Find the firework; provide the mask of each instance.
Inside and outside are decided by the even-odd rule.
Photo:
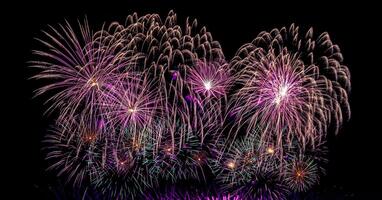
[[[98,178],[92,184],[97,190],[102,192],[105,197],[109,197],[112,199],[128,199],[133,198],[143,193],[144,189],[148,187],[152,187],[151,183],[143,173],[144,170],[137,171],[133,173],[121,173],[121,166],[109,166],[108,168],[98,172]],[[122,171],[127,172],[126,169]],[[119,163],[118,165],[124,165]]]
[[[137,55],[141,54],[146,55],[137,60],[134,70],[142,73],[156,84],[156,107],[157,113],[152,119],[152,126],[155,130],[154,139],[152,157],[147,159],[148,165],[153,176],[173,182],[190,178],[198,180],[204,180],[203,166],[208,165],[207,157],[213,147],[222,124],[224,107],[221,101],[226,97],[225,88],[230,75],[225,72],[227,65],[224,61],[224,56],[218,42],[212,40],[211,34],[204,28],[198,31],[196,19],[191,24],[187,18],[186,28],[182,30],[176,21],[176,15],[171,11],[163,23],[158,15],[150,14],[139,18],[136,14],[129,16],[124,26],[123,37],[130,43],[126,46]],[[209,70],[219,82],[218,93],[214,92],[214,100],[205,105],[201,105],[203,95],[196,92],[189,80],[189,72],[196,74],[198,69],[203,68]],[[144,123],[146,127],[149,123]]]
[[[254,137],[250,138],[238,139],[233,145],[229,152],[223,154],[221,159],[217,161],[216,166],[218,177],[217,175],[218,182],[219,182],[229,188],[235,187],[234,183],[235,184],[239,184],[243,182],[249,181],[251,172],[252,173],[260,162],[260,156],[257,150],[256,141]]]
[[[44,150],[46,150],[47,154],[46,158],[50,164],[49,170],[57,170],[59,176],[63,176],[68,184],[70,181],[75,186],[80,186],[85,181],[90,181],[96,178],[92,172],[102,161],[103,156],[102,151],[103,147],[103,140],[101,136],[103,130],[94,123],[92,126],[80,120],[81,118],[76,117],[77,121],[65,123],[62,124],[53,128],[53,130],[49,133],[44,141],[45,146]]]
[[[223,153],[222,159],[216,163],[218,166],[214,165],[218,169],[217,176],[217,182],[221,184],[221,188],[226,192],[232,192],[233,194],[237,194],[246,199],[286,199],[288,192],[287,188],[282,183],[279,178],[281,163],[277,155],[279,151],[268,144],[262,144],[260,141],[260,130],[256,129],[253,133],[246,137],[236,139],[232,146],[227,153]]]
[[[318,183],[326,162],[325,144],[327,131],[334,127],[336,132],[344,120],[350,116],[348,97],[350,86],[350,75],[347,67],[342,64],[343,59],[338,46],[332,43],[326,32],[315,39],[311,28],[303,38],[295,26],[260,33],[253,42],[242,46],[230,62],[226,61],[219,42],[215,41],[205,27],[199,28],[196,20],[191,21],[187,18],[184,28],[178,25],[176,14],[171,11],[163,21],[158,14],[148,14],[140,17],[135,13],[127,17],[125,24],[114,22],[98,31],[93,32],[86,21],[79,25],[80,35],[67,23],[44,33],[48,39],[41,41],[46,50],[34,51],[38,58],[32,65],[41,71],[32,78],[47,80],[47,84],[37,90],[35,95],[50,94],[48,111],[57,111],[58,116],[54,128],[45,141],[47,157],[51,164],[50,169],[57,170],[59,175],[75,186],[85,186],[100,192],[107,198],[114,199],[138,198],[169,199],[286,199],[290,191],[305,192]],[[208,179],[214,177],[221,188],[194,192],[179,190],[181,184],[209,184]],[[178,185],[164,194],[153,192],[162,187],[166,188],[170,185]]]
[[[153,187],[157,184],[155,179],[149,173],[146,160],[150,158],[150,153],[152,150],[152,143],[151,138],[152,130],[148,129],[141,129],[139,133],[133,128],[129,129],[125,129],[123,134],[116,134],[108,137],[106,146],[104,150],[105,158],[103,163],[94,170],[95,178],[91,183],[95,188],[103,193],[106,197],[110,197],[114,199],[120,199],[133,198],[143,193],[144,189]]]
[[[188,78],[187,82],[191,85],[192,90],[196,93],[208,99],[211,98],[218,98],[221,96],[225,97],[227,94],[230,82],[229,77],[230,79],[228,64],[216,62],[208,63],[201,61],[197,61],[195,65],[190,69]]]
[[[326,174],[326,169],[328,161],[328,151],[327,146],[325,141],[321,141],[320,143],[316,143],[314,147],[310,146],[306,146],[305,148],[302,148],[300,144],[296,141],[292,141],[292,144],[284,147],[284,155],[282,159],[280,160],[282,164],[280,167],[281,169],[281,173],[283,173],[288,169],[290,168],[290,164],[292,163],[298,158],[304,157],[305,158],[309,158],[308,160],[315,164],[317,169],[317,176],[321,176]]]
[[[147,165],[150,166],[150,172],[151,176],[173,182],[183,181],[192,179],[196,181],[200,181],[205,180],[203,169],[203,165],[208,165],[207,155],[200,142],[200,138],[192,133],[187,134],[186,138],[182,138],[181,135],[176,135],[173,142],[170,132],[166,132],[167,128],[164,124],[158,123],[155,130],[162,133],[153,133],[154,137],[159,137],[152,140],[153,142],[152,146],[153,146],[151,159],[147,159]],[[182,126],[177,125],[178,129],[182,129]],[[175,146],[171,143],[177,144]]]
[[[51,82],[35,91],[37,96],[51,91],[55,94],[47,100],[52,103],[48,110],[59,110],[60,114],[59,118],[65,120],[81,112],[85,112],[89,114],[95,113],[99,113],[98,105],[102,102],[103,93],[108,91],[118,76],[117,71],[134,60],[121,49],[119,45],[122,41],[118,38],[103,30],[92,35],[86,19],[84,25],[79,25],[82,34],[77,35],[72,27],[67,22],[66,26],[60,24],[60,29],[56,29],[52,27],[50,32],[44,32],[49,40],[39,40],[48,49],[41,51],[33,51],[36,55],[40,56],[42,61],[33,61],[31,66],[41,69],[40,73],[32,77],[35,79],[45,79]]]
[[[127,127],[135,127],[142,128],[150,125],[153,118],[154,118],[155,110],[160,110],[159,104],[160,100],[155,92],[154,92],[152,84],[148,82],[147,78],[136,75],[132,75],[129,77],[119,80],[115,88],[108,93],[104,98],[104,102],[102,108],[106,110],[103,113],[110,124],[108,126],[115,127],[120,127],[123,129]]]
[[[293,190],[298,192],[305,191],[309,189],[318,182],[319,177],[318,174],[318,170],[317,166],[313,160],[309,158],[305,158],[304,156],[298,156],[300,157],[295,157],[287,166],[287,170],[286,168],[285,173],[284,180],[287,186]]]
[[[317,138],[323,138],[330,124],[334,124],[337,128],[343,121],[343,113],[349,114],[349,107],[347,99],[347,95],[350,88],[350,75],[347,67],[342,64],[342,57],[338,46],[332,44],[327,33],[320,35],[317,39],[313,39],[313,32],[311,28],[304,38],[300,38],[298,28],[292,25],[289,30],[285,28],[260,33],[254,41],[241,47],[230,65],[240,71],[237,78],[238,84],[242,86],[238,91],[233,99],[235,112],[239,117],[239,124],[248,124],[248,130],[259,124],[264,131],[262,135],[262,141],[276,141],[276,145],[280,147],[291,142],[296,137],[303,146],[309,143],[314,144]]]
[[[282,200],[287,199],[289,193],[288,188],[284,185],[280,179],[279,175],[277,173],[268,171],[268,172],[263,171],[253,175],[250,182],[248,182],[240,186],[236,191],[236,192],[245,199],[262,200],[275,200],[279,199]]]

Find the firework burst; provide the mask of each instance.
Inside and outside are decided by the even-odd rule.
[[[126,128],[133,127],[143,128],[150,125],[153,118],[156,110],[160,110],[158,94],[153,90],[153,84],[148,82],[147,78],[136,75],[131,76],[118,81],[118,83],[105,97],[102,106],[102,108],[106,110],[102,113],[107,117],[105,117],[110,124],[108,126],[115,127],[121,127],[122,130]]]
[[[282,146],[283,139],[288,143],[295,137],[299,139],[301,143],[306,143],[306,141],[314,141],[318,134],[324,129],[326,124],[321,123],[321,118],[315,117],[316,112],[328,112],[329,110],[325,107],[321,101],[321,96],[316,83],[311,77],[304,75],[304,71],[310,69],[304,69],[305,66],[294,57],[285,53],[277,56],[272,52],[266,56],[259,52],[260,58],[259,62],[254,61],[254,66],[249,66],[256,68],[256,73],[252,74],[252,77],[246,77],[245,86],[239,92],[239,101],[244,98],[247,100],[240,108],[240,114],[243,113],[244,117],[248,118],[248,123],[253,124],[259,123],[263,128],[265,133],[261,138],[265,141],[271,141],[276,140],[278,146]],[[244,72],[248,73],[249,69]]]
[[[275,29],[270,32],[262,32],[252,43],[242,46],[231,63],[232,67],[240,71],[237,78],[240,88],[233,99],[234,109],[239,118],[239,126],[246,123],[250,131],[255,125],[260,125],[264,131],[262,135],[262,141],[275,141],[278,147],[282,147],[284,143],[288,144],[296,137],[303,146],[309,143],[314,145],[316,139],[324,137],[330,124],[334,124],[337,128],[343,121],[343,113],[350,115],[347,96],[350,86],[350,77],[347,67],[341,64],[342,57],[338,46],[332,44],[326,32],[314,40],[312,28],[308,32],[305,38],[300,39],[298,29],[292,25],[289,30],[282,28],[281,30]],[[333,74],[329,76],[328,68]],[[326,48],[326,52],[319,51]]]
[[[199,60],[192,68],[190,68],[189,74],[187,82],[191,85],[192,90],[196,93],[203,96],[208,99],[211,98],[218,98],[222,96],[224,97],[227,96],[228,89],[230,84],[230,80],[228,64],[220,62],[212,62],[208,63]]]
[[[60,113],[60,119],[65,120],[83,111],[90,114],[99,112],[98,106],[103,98],[102,94],[108,90],[118,76],[117,71],[129,64],[133,59],[120,47],[121,39],[112,35],[106,31],[102,30],[93,34],[92,35],[86,19],[84,25],[79,25],[82,34],[77,35],[72,27],[67,22],[66,26],[60,24],[60,29],[51,28],[51,33],[44,32],[50,40],[39,40],[47,49],[43,51],[33,51],[36,55],[40,56],[42,61],[33,61],[31,66],[41,69],[40,73],[33,77],[35,79],[45,79],[51,82],[37,90],[36,95],[40,95],[49,91],[53,91],[55,93],[48,101],[52,103],[48,110],[58,109]]]
[[[45,146],[44,150],[46,150],[47,154],[46,158],[50,164],[49,170],[57,170],[59,176],[65,177],[67,183],[71,182],[75,186],[80,186],[85,181],[90,181],[97,177],[92,173],[97,166],[101,164],[103,156],[102,151],[103,147],[103,137],[102,139],[103,130],[95,123],[89,124],[83,121],[78,117],[76,117],[77,121],[64,123],[58,125],[49,133],[44,141]]]
[[[277,155],[279,151],[268,144],[262,144],[260,141],[260,130],[255,130],[250,136],[236,139],[232,146],[227,153],[223,153],[223,157],[220,161],[218,160],[215,166],[217,170],[217,180],[224,192],[230,192],[238,195],[246,199],[286,199],[288,192],[287,188],[282,183],[280,177],[280,170],[281,164]]]
[[[305,158],[302,156],[298,156],[300,157],[295,157],[287,166],[287,170],[286,168],[285,173],[284,180],[287,186],[293,190],[299,192],[303,191],[307,191],[309,189],[318,182],[319,177],[318,174],[318,170],[317,166],[313,160],[309,158]]]

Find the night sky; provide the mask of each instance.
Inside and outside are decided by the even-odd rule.
[[[2,166],[2,181],[6,186],[2,195],[13,197],[3,199],[49,199],[53,198],[49,185],[56,180],[54,173],[45,172],[47,164],[41,151],[41,141],[54,117],[43,114],[48,106],[43,104],[45,99],[41,97],[33,98],[33,92],[39,85],[28,78],[37,72],[29,68],[27,62],[33,58],[31,51],[39,45],[34,38],[42,36],[41,30],[47,29],[49,25],[56,25],[67,20],[73,24],[87,16],[91,25],[95,28],[99,28],[105,22],[119,21],[124,22],[126,16],[136,11],[140,16],[149,13],[158,13],[165,17],[172,8],[177,14],[179,23],[183,24],[187,16],[198,19],[199,24],[205,25],[215,40],[219,41],[227,59],[231,59],[239,47],[255,38],[260,31],[289,26],[292,22],[306,30],[313,26],[315,33],[328,31],[333,42],[340,46],[344,59],[344,64],[350,68],[352,88],[350,95],[350,103],[352,114],[350,121],[345,122],[337,137],[330,133],[329,144],[329,164],[326,177],[322,177],[320,185],[316,189],[322,199],[382,199],[381,181],[381,161],[380,98],[381,86],[380,82],[381,52],[379,27],[381,23],[377,16],[378,12],[375,5],[358,5],[354,3],[336,4],[325,2],[293,4],[272,2],[268,3],[247,3],[237,1],[227,2],[219,1],[207,5],[207,1],[174,3],[170,1],[124,1],[120,3],[103,2],[73,3],[63,1],[59,3],[17,4],[3,8],[2,17],[2,60],[1,64],[2,94],[2,118],[3,127],[1,131],[3,153]]]

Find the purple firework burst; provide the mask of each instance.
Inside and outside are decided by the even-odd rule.
[[[237,79],[241,88],[235,95],[232,101],[236,115],[238,115],[238,126],[247,126],[247,132],[259,124],[263,130],[262,140],[274,142],[279,147],[289,143],[296,137],[304,149],[306,144],[314,144],[325,136],[329,125],[333,124],[337,129],[343,120],[343,114],[350,114],[347,96],[350,86],[350,75],[347,67],[341,64],[342,58],[339,48],[331,42],[327,32],[321,35],[314,41],[312,28],[308,32],[305,38],[299,38],[298,29],[292,25],[289,30],[282,28],[281,30],[275,29],[271,33],[263,32],[251,43],[244,45],[239,51],[231,63],[232,67],[239,71]]]
[[[79,25],[82,34],[77,35],[72,27],[67,22],[66,26],[61,25],[59,30],[51,27],[51,33],[43,32],[50,40],[39,40],[48,49],[44,51],[34,51],[34,54],[40,56],[42,61],[33,61],[31,66],[41,69],[41,72],[33,77],[35,79],[45,79],[52,82],[38,89],[35,95],[40,95],[49,91],[54,91],[55,94],[48,100],[53,105],[47,110],[58,109],[60,113],[60,119],[66,119],[72,117],[80,112],[94,113],[98,112],[97,107],[103,99],[103,93],[108,91],[109,87],[118,79],[118,71],[123,67],[127,66],[133,60],[120,45],[123,41],[121,37],[116,37],[104,30],[92,34],[86,19],[84,25]]]
[[[155,111],[161,111],[160,103],[160,99],[157,93],[153,89],[153,84],[149,82],[145,76],[139,75],[132,75],[128,77],[118,80],[113,89],[109,93],[104,95],[102,107],[106,110],[103,113],[110,124],[111,127],[121,127],[122,131],[126,128],[139,126],[139,128],[143,128],[151,124],[154,117]]]
[[[250,124],[259,124],[263,127],[264,133],[261,140],[268,141],[276,141],[278,147],[283,146],[282,142],[290,142],[295,136],[303,143],[314,140],[325,128],[327,119],[319,117],[316,117],[317,113],[325,113],[329,111],[322,101],[322,97],[316,81],[304,72],[312,69],[305,69],[305,66],[295,57],[286,53],[275,55],[272,51],[268,54],[262,55],[261,60],[255,62],[253,66],[249,66],[249,68],[255,68],[256,72],[250,78],[246,77],[245,86],[239,91],[238,96],[240,101],[243,97],[245,101],[239,111],[247,117]]]
[[[227,95],[228,90],[230,83],[230,78],[228,64],[223,61],[211,62],[207,62],[198,60],[193,67],[189,69],[188,79],[187,80],[190,85],[192,89],[196,94],[201,95],[205,98],[209,99],[212,98],[217,98],[223,96],[223,97]]]

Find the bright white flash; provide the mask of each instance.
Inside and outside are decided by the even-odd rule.
[[[208,91],[212,88],[212,84],[211,81],[205,81],[204,84],[205,89]]]
[[[128,108],[128,112],[131,113],[137,112],[136,111],[136,109],[134,108]]]
[[[284,86],[281,86],[274,100],[275,104],[279,105],[282,100],[287,94],[288,90],[288,86],[286,85],[282,85]]]
[[[286,96],[287,94],[288,87],[286,86],[282,86],[279,92],[279,95],[282,97]]]

